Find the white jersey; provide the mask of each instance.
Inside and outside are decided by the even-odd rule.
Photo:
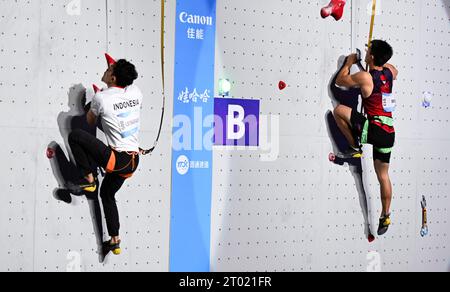
[[[140,111],[142,107],[143,95],[139,88],[134,85],[124,88],[112,87],[99,92],[94,96],[91,107],[91,111],[98,117],[101,118],[103,128],[108,144],[118,151],[138,152],[139,150]]]

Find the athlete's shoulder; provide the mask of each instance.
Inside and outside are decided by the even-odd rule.
[[[102,91],[98,91],[100,92],[97,92],[94,96],[92,100],[94,104],[99,105],[103,105],[105,100],[105,96],[106,96],[104,92]]]
[[[394,80],[397,79],[398,73],[398,71],[396,67],[391,64],[388,63],[384,65],[384,68],[389,70],[388,71],[392,74]]]
[[[143,94],[139,87],[138,86],[133,84],[134,85],[131,85],[126,88],[126,92],[129,97],[135,99],[137,98],[141,100],[143,99]]]
[[[131,85],[126,88],[127,92],[140,93],[142,94],[142,92],[138,86],[134,84]]]
[[[106,88],[102,90],[97,92],[94,97],[97,97],[101,99],[107,96],[110,96],[112,93],[112,89],[110,88]]]
[[[103,91],[99,91],[93,96],[91,105],[91,109],[93,109],[94,114],[98,116],[99,115],[102,113],[103,109],[105,106],[105,100],[107,100],[108,99],[104,97],[106,96],[105,90],[101,90]]]
[[[371,83],[373,78],[372,79],[372,75],[368,72],[364,71],[360,71],[354,75],[355,77],[355,78],[360,85],[365,85],[363,84]]]
[[[362,71],[356,74],[358,74],[358,83],[360,84],[361,92],[362,90],[362,95],[365,99],[366,98],[370,97],[371,94],[374,86],[373,77],[371,73],[364,71]]]

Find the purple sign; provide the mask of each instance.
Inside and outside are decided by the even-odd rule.
[[[230,98],[215,98],[214,110],[215,116],[214,135],[214,144],[218,146],[259,146],[259,124],[260,100],[228,99]]]

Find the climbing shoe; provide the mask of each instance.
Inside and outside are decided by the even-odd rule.
[[[120,255],[121,253],[120,242],[121,244],[120,240],[118,243],[113,243],[110,241],[108,242],[109,246],[109,250],[115,255]]]
[[[388,229],[391,224],[391,222],[390,215],[386,215],[382,217],[381,216],[378,231],[378,235],[380,236],[385,234],[388,230]]]
[[[341,158],[362,158],[363,156],[363,151],[360,149],[355,149],[351,147],[348,148],[348,149],[343,152],[339,153],[337,156]]]
[[[81,194],[85,192],[88,193],[92,193],[96,192],[97,188],[97,183],[96,179],[93,183],[89,183],[87,180],[83,179],[74,183],[70,182],[67,185],[67,189],[69,189],[72,193],[77,194]]]

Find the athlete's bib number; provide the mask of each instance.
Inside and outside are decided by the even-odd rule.
[[[383,92],[382,97],[383,108],[385,112],[390,113],[394,112],[396,108],[396,100],[393,95],[392,93],[384,93]]]

